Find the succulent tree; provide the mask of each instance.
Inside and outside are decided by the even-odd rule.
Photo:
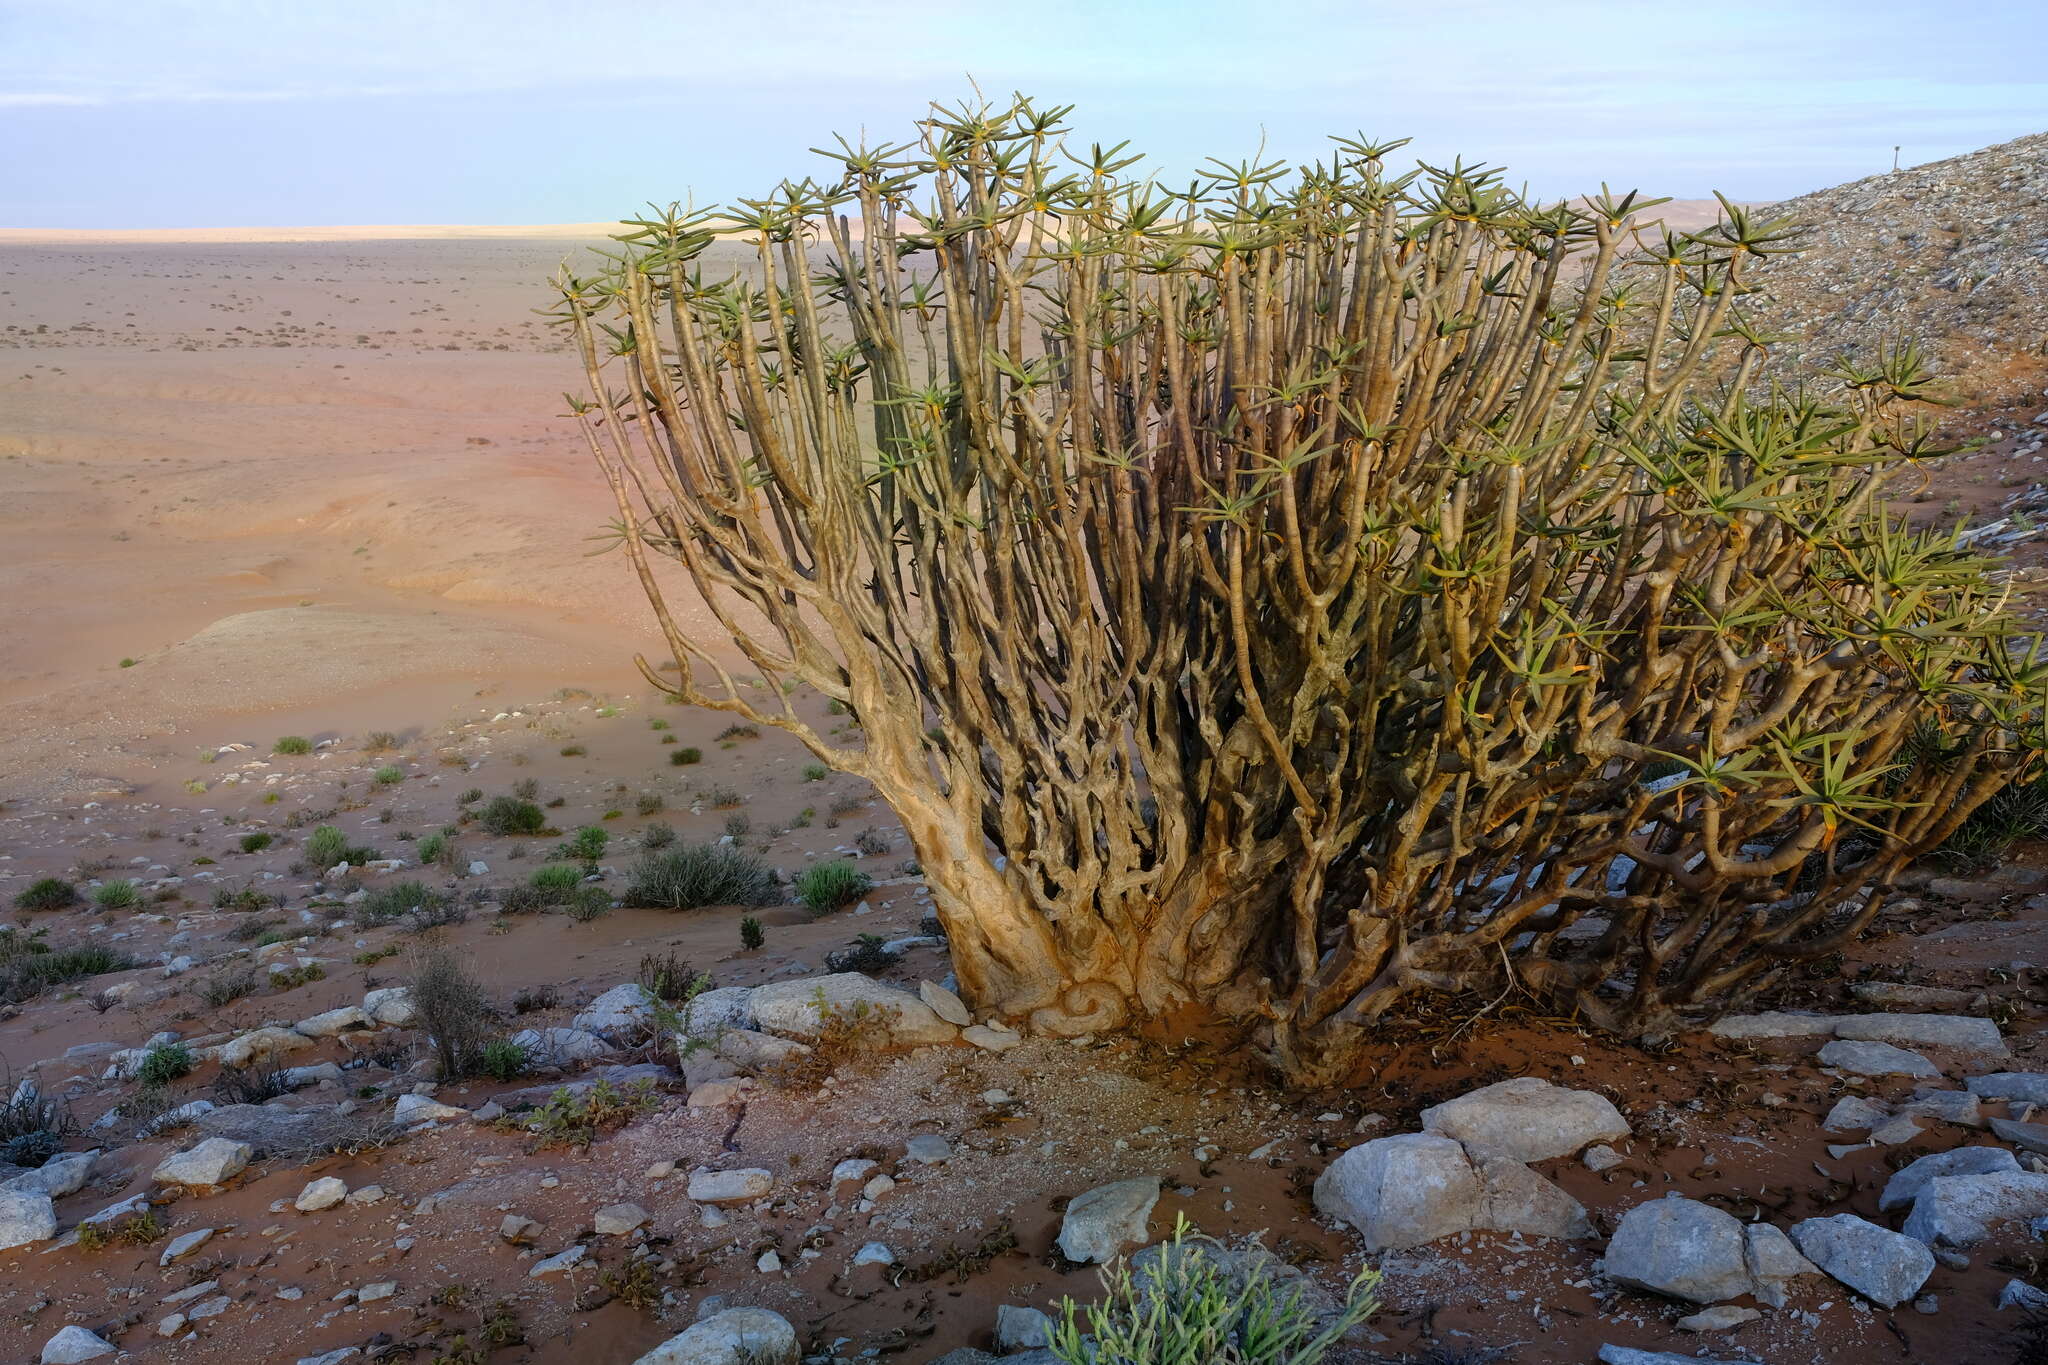
[[[1740,299],[1792,230],[1731,205],[1709,231],[1657,233],[1634,195],[1539,205],[1508,191],[1499,171],[1461,163],[1392,173],[1386,144],[1343,138],[1323,165],[1214,164],[1183,192],[1139,177],[1123,148],[1068,149],[1059,110],[1019,101],[932,111],[905,145],[838,147],[836,178],[791,183],[715,218],[671,209],[631,223],[602,273],[557,279],[589,388],[572,406],[618,499],[618,533],[674,655],[647,678],[682,699],[787,730],[833,767],[871,780],[909,832],[972,1003],[1054,1035],[1105,1029],[1195,1006],[1236,1020],[1298,1081],[1344,1076],[1374,1020],[1417,994],[1517,990],[1633,1034],[1667,1030],[1681,1007],[1725,1005],[1869,925],[1902,865],[1939,843],[2040,747],[2039,672],[1989,571],[1950,531],[1912,529],[1880,497],[1893,467],[1941,453],[1914,409],[1925,379],[1910,352],[1787,392],[1760,379],[1768,341],[1744,319]],[[785,685],[801,679],[852,712],[857,738],[820,733]],[[705,267],[721,238],[746,248],[723,278]]]

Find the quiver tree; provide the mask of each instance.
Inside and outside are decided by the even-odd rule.
[[[1056,1035],[1106,1028],[1194,1005],[1241,1021],[1297,1080],[1341,1077],[1371,1020],[1415,993],[1518,989],[1614,1030],[1664,1030],[1676,1008],[1730,1002],[1868,925],[1902,864],[1937,845],[2040,744],[2039,677],[1980,561],[1951,532],[1911,530],[1879,497],[1892,467],[1940,453],[1914,408],[1925,382],[1909,350],[1796,393],[1760,385],[1766,342],[1740,314],[1751,271],[1791,235],[1732,206],[1711,231],[1649,235],[1634,196],[1540,206],[1469,165],[1390,173],[1384,146],[1343,139],[1326,165],[1214,167],[1181,194],[1129,177],[1121,151],[1065,152],[1058,111],[1018,103],[932,113],[911,144],[840,148],[838,180],[786,184],[717,220],[671,211],[635,223],[604,274],[558,280],[591,395],[572,404],[619,501],[619,532],[680,669],[641,668],[679,698],[790,731],[828,763],[872,781],[909,831],[972,1003]],[[843,743],[800,718],[788,688],[799,680],[847,706],[860,737]],[[685,612],[734,644],[766,684],[737,680]],[[709,279],[704,254],[721,234],[748,244],[738,271]]]

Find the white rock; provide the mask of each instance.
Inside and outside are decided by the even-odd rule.
[[[437,1101],[428,1096],[408,1093],[399,1097],[395,1105],[393,1117],[395,1122],[404,1125],[428,1121],[446,1121],[469,1117],[469,1111]]]
[[[220,1046],[215,1056],[223,1067],[245,1068],[271,1062],[280,1057],[314,1046],[313,1039],[292,1029],[263,1027],[240,1036]]]
[[[1349,1224],[1361,1235],[1368,1251],[1400,1250],[1473,1228],[1482,1211],[1483,1188],[1461,1144],[1450,1138],[1421,1132],[1376,1139],[1352,1148],[1337,1158],[1314,1183],[1314,1205],[1320,1212]]]
[[[863,1245],[856,1253],[851,1262],[852,1267],[857,1268],[870,1265],[893,1265],[896,1260],[895,1254],[886,1244],[878,1242],[870,1242]]]
[[[863,975],[851,972],[772,983],[755,989],[751,1001],[754,1018],[761,1029],[808,1039],[817,1036],[827,1013],[841,1017],[864,1015],[877,1021],[873,1031],[877,1044],[911,1047],[953,1042],[960,1032],[914,994],[875,981]]]
[[[1713,1331],[1725,1331],[1761,1318],[1762,1314],[1756,1310],[1730,1305],[1724,1305],[1706,1309],[1694,1314],[1678,1319],[1675,1325],[1681,1330],[1698,1332]]]
[[[535,1263],[529,1272],[529,1278],[540,1278],[568,1271],[582,1262],[588,1253],[581,1244],[572,1246],[561,1252]]]
[[[1934,1269],[1935,1261],[1927,1246],[1909,1236],[1898,1234],[1850,1214],[1804,1220],[1792,1228],[1789,1235],[1802,1253],[1820,1269],[1883,1307],[1890,1308],[1913,1297]]]
[[[953,1155],[953,1148],[944,1138],[933,1135],[918,1135],[908,1139],[905,1160],[925,1164],[935,1164],[947,1162]]]
[[[1618,1222],[1605,1254],[1605,1274],[1618,1283],[1698,1304],[1711,1304],[1750,1292],[1752,1281],[1746,1258],[1743,1225],[1731,1215],[1698,1201],[1678,1196],[1644,1202],[1630,1209]]]
[[[1490,1085],[1421,1112],[1424,1130],[1458,1140],[1475,1156],[1484,1153],[1527,1163],[1573,1154],[1591,1144],[1630,1137],[1631,1129],[1608,1098],[1594,1092],[1567,1090],[1535,1077],[1522,1077]]]
[[[371,1028],[371,1017],[358,1005],[349,1005],[320,1013],[294,1024],[295,1031],[312,1038],[332,1037],[350,1030]]]
[[[1785,1232],[1770,1224],[1758,1222],[1743,1225],[1745,1265],[1752,1281],[1751,1292],[1758,1301],[1782,1309],[1789,1301],[1789,1289],[1793,1279],[1820,1274],[1819,1270],[1801,1254]]]
[[[614,987],[600,995],[573,1018],[574,1028],[601,1036],[617,1044],[630,1045],[647,1036],[655,1013],[646,989],[636,983],[626,983]]]
[[[199,1249],[214,1235],[215,1228],[202,1228],[181,1235],[171,1240],[160,1255],[159,1266],[168,1266]]]
[[[1880,1197],[1879,1210],[1886,1211],[1911,1205],[1930,1181],[1938,1177],[1991,1174],[2020,1171],[2019,1163],[2010,1152],[2002,1148],[1986,1146],[1968,1146],[1920,1157],[1891,1176]]]
[[[95,1334],[78,1325],[67,1325],[46,1341],[39,1357],[41,1365],[74,1365],[114,1354],[117,1348]]]
[[[1036,1308],[1002,1304],[997,1307],[993,1336],[996,1350],[1006,1354],[1022,1351],[1037,1350],[1049,1347],[1054,1323],[1049,1315]]]
[[[1161,1192],[1158,1177],[1145,1177],[1100,1185],[1074,1198],[1065,1209],[1057,1244],[1068,1260],[1080,1263],[1103,1263],[1112,1260],[1126,1245],[1146,1243],[1149,1239],[1149,1218]]]
[[[1023,1040],[1021,1036],[1013,1032],[1001,1031],[977,1023],[960,1031],[962,1040],[982,1050],[994,1052],[1007,1051],[1021,1044]]]
[[[220,1137],[206,1138],[188,1150],[165,1157],[152,1172],[152,1178],[160,1182],[195,1188],[217,1187],[247,1167],[253,1155],[251,1144]]]
[[[943,986],[927,980],[920,980],[918,988],[919,998],[943,1020],[962,1028],[972,1025],[974,1021],[971,1013],[957,994]]]
[[[2019,1170],[1987,1174],[1938,1176],[1927,1181],[1914,1198],[1912,1209],[1902,1228],[1906,1235],[1932,1246],[1967,1247],[1987,1238],[1992,1227],[2003,1222],[2026,1220],[2048,1213],[2048,1176]]]
[[[1994,1020],[1970,1016],[1915,1014],[1868,1014],[1843,1017],[1836,1023],[1835,1036],[1842,1039],[1882,1042],[1919,1047],[1937,1046],[1984,1057],[2007,1057],[2010,1052]]]
[[[392,1027],[408,1027],[417,1023],[418,1015],[410,987],[397,986],[368,991],[363,998],[361,1008],[376,1024]]]
[[[796,1365],[799,1353],[795,1331],[785,1318],[766,1309],[743,1307],[726,1309],[708,1317],[639,1358],[633,1365]]]
[[[376,1302],[394,1296],[398,1287],[395,1281],[372,1282],[361,1287],[357,1294],[357,1302],[362,1303]]]
[[[600,1235],[621,1236],[628,1235],[651,1221],[651,1215],[637,1204],[621,1203],[600,1208],[593,1216],[594,1231]]]
[[[837,1163],[831,1173],[828,1184],[835,1191],[843,1184],[863,1182],[876,1168],[877,1163],[872,1160],[860,1158],[848,1158]]]
[[[62,1153],[47,1160],[43,1165],[7,1179],[0,1188],[26,1194],[42,1193],[56,1199],[73,1194],[83,1187],[100,1152],[97,1148],[83,1153]]]
[[[1857,1041],[1837,1039],[1820,1048],[1818,1059],[1822,1065],[1863,1076],[1880,1076],[1903,1075],[1921,1078],[1939,1077],[1941,1071],[1924,1056],[1883,1042]]]
[[[733,1204],[749,1202],[767,1195],[773,1185],[773,1174],[767,1170],[756,1167],[721,1171],[702,1171],[691,1174],[687,1188],[687,1196],[694,1202],[712,1204]]]
[[[322,1177],[306,1184],[294,1201],[294,1207],[301,1212],[316,1212],[331,1208],[341,1203],[348,1196],[348,1188],[343,1180],[335,1177]]]
[[[51,1198],[40,1191],[28,1190],[0,1189],[0,1251],[52,1239],[56,1235],[58,1223]]]

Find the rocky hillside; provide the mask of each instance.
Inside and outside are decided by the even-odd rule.
[[[1767,216],[1785,214],[1812,228],[1803,253],[1775,259],[1758,277],[1774,300],[1761,311],[1767,324],[1795,336],[1791,351],[1821,362],[1844,350],[1869,351],[1881,337],[1918,337],[1945,371],[1988,378],[2019,363],[2027,369],[2048,359],[2048,134],[2042,132],[1958,157],[1825,189],[1760,211]]]

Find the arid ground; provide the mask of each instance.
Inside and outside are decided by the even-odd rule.
[[[1919,1156],[1973,1144],[2041,1157],[1986,1123],[2032,1116],[1968,1077],[2038,1069],[2048,878],[2023,864],[1969,879],[1932,866],[1855,952],[1778,991],[1773,1009],[1995,1019],[2010,1054],[1921,1046],[1935,1076],[1862,1076],[1819,1062],[1819,1035],[1760,1040],[1688,1034],[1658,1049],[1616,1043],[1509,999],[1472,1025],[1432,1017],[1392,1023],[1377,1073],[1348,1091],[1287,1095],[1209,1034],[928,1046],[776,1068],[737,1084],[688,1067],[657,1031],[516,1079],[434,1085],[422,1032],[372,1015],[291,1031],[404,980],[423,944],[450,945],[483,978],[504,1030],[568,1028],[590,1002],[670,954],[727,988],[819,975],[866,934],[888,944],[871,974],[912,991],[949,975],[901,829],[856,779],[805,772],[811,758],[781,735],[728,734],[725,717],[665,704],[631,665],[657,643],[636,584],[603,538],[613,502],[562,410],[579,372],[542,317],[549,271],[589,250],[593,230],[389,230],[393,233],[0,235],[0,887],[10,922],[58,947],[104,946],[132,965],[48,990],[0,1010],[0,1058],[75,1119],[70,1150],[100,1150],[82,1184],[54,1201],[62,1232],[0,1253],[0,1360],[30,1360],[67,1323],[92,1330],[136,1361],[629,1361],[690,1324],[714,1297],[782,1312],[813,1359],[924,1361],[990,1341],[997,1308],[1093,1297],[1096,1273],[1054,1247],[1068,1200],[1108,1181],[1157,1178],[1156,1239],[1183,1213],[1206,1234],[1262,1243],[1330,1290],[1374,1264],[1386,1307],[1333,1360],[1587,1362],[1606,1344],[1765,1362],[1969,1362],[2013,1359],[2025,1310],[1999,1306],[2011,1281],[2048,1287],[2048,1268],[2023,1218],[1941,1258],[1924,1287],[1887,1309],[1816,1273],[1754,1319],[1700,1332],[1676,1326],[1698,1307],[1620,1284],[1602,1264],[1603,1241],[1630,1208],[1673,1192],[1779,1227],[1843,1212],[1898,1226],[1878,1202],[1890,1175]],[[1630,1126],[1608,1160],[1564,1155],[1534,1165],[1586,1208],[1592,1236],[1564,1240],[1478,1230],[1379,1256],[1312,1204],[1311,1185],[1337,1155],[1369,1137],[1416,1131],[1421,1109],[1518,1075],[1608,1097]],[[786,872],[847,857],[876,884],[860,902],[820,916],[799,907],[511,913],[506,901],[560,839],[489,836],[463,813],[529,782],[556,829],[603,828],[602,886],[623,887],[657,827],[694,843],[728,838]],[[2025,360],[1976,372],[1954,429],[1993,440],[1928,472],[1916,506],[1997,521],[2043,460],[2041,369]],[[635,1067],[631,1121],[582,1146],[495,1119],[598,1067]],[[151,1179],[160,1160],[216,1132],[252,1143],[254,1162],[215,1189]],[[137,904],[26,914],[13,897],[45,875],[93,889],[132,879]],[[168,1031],[201,1061],[144,1104],[120,1054]],[[435,927],[359,913],[382,886],[416,877],[465,913]],[[304,839],[325,822],[405,867],[335,875],[306,861]],[[768,1194],[725,1206],[686,1195],[693,1171],[766,1169]],[[1883,1141],[1822,1123],[1855,1095],[1909,1112]],[[464,1112],[396,1128],[393,1101],[416,1089]],[[281,1097],[229,1093],[269,1064],[305,1069]],[[2039,569],[2034,514],[2014,543],[2021,592]],[[356,1196],[310,1212],[293,1203],[323,1176]],[[268,1037],[226,1086],[215,1048]],[[163,1108],[202,1099],[220,1107],[189,1125],[159,1127]],[[850,1158],[895,1184],[862,1190],[832,1176]],[[420,869],[417,841],[456,828],[444,858]],[[72,1231],[109,1207],[111,1237]],[[742,948],[744,914],[762,922],[763,947]],[[270,1132],[304,1119],[320,1142]],[[852,1264],[874,1242],[894,1264]],[[824,699],[797,698],[826,727]]]

